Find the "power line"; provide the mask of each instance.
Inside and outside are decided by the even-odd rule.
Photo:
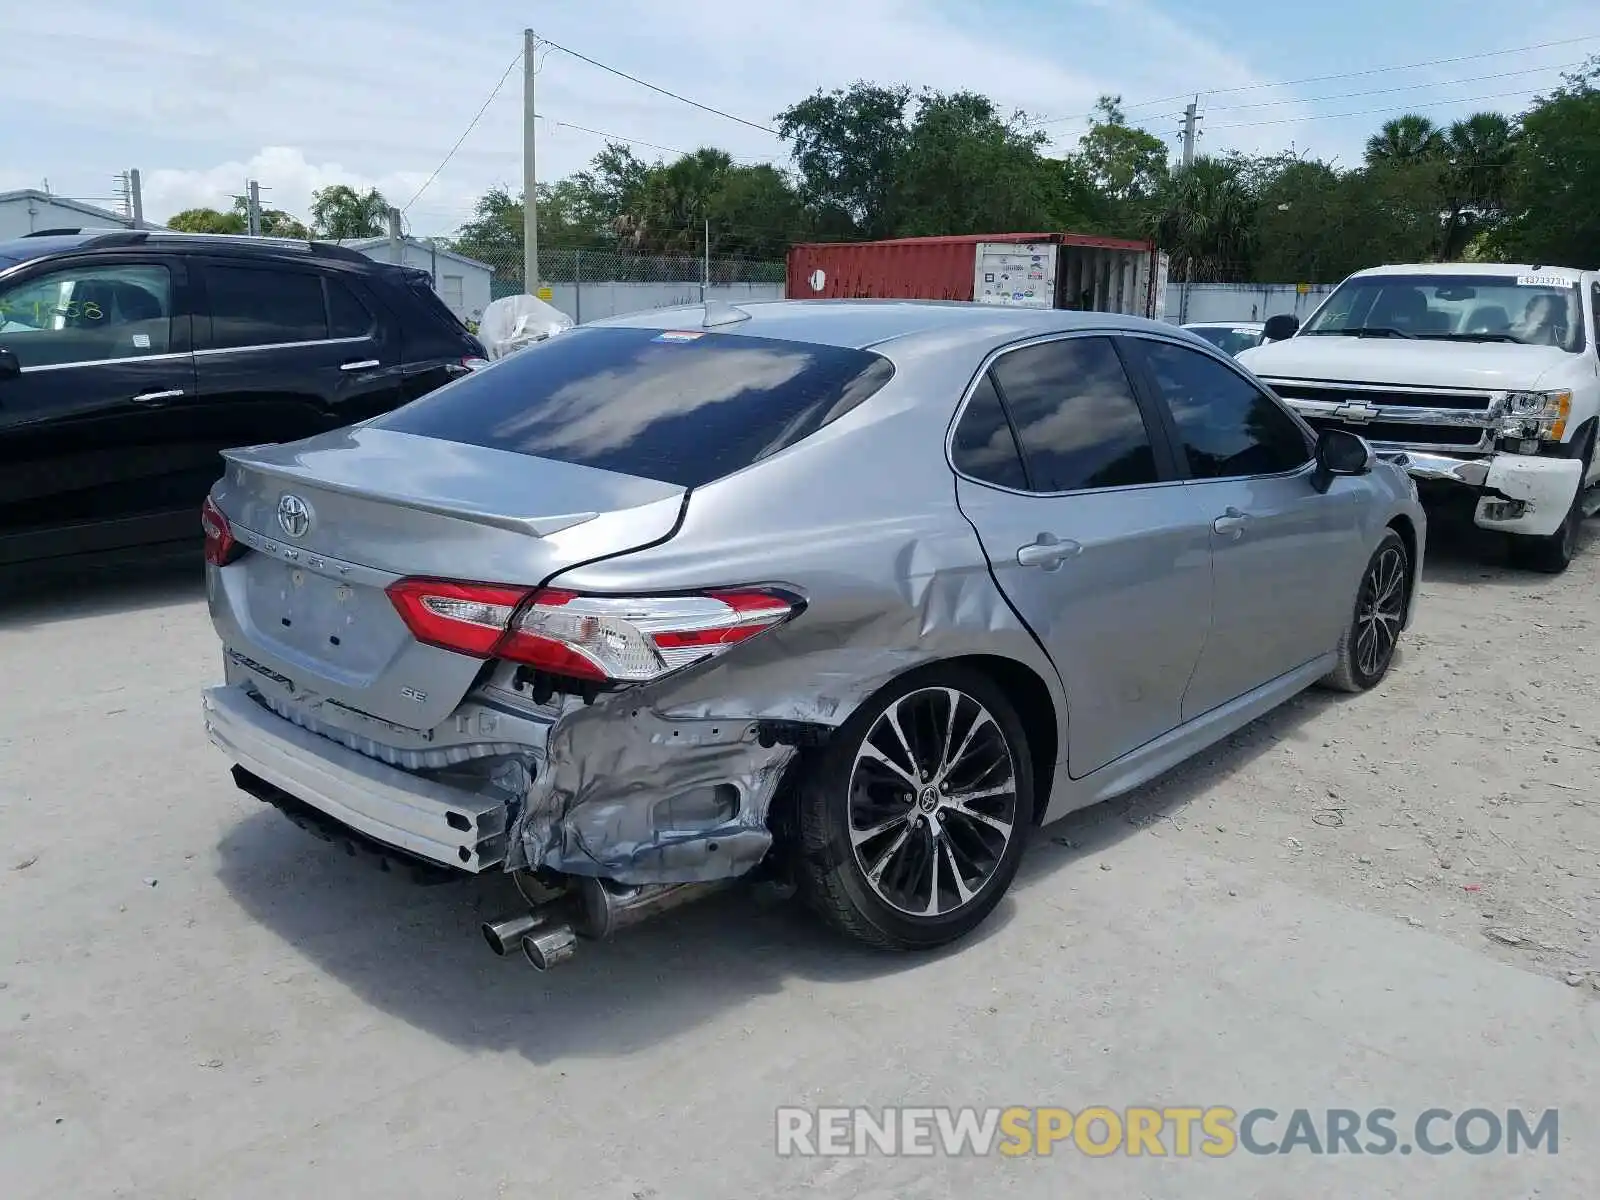
[[[1362,77],[1503,56],[1600,40],[1600,33],[1550,41],[1523,46],[1459,56],[1281,81],[1266,82],[1229,88],[1209,89],[1207,95],[1227,95],[1276,87],[1291,87],[1312,83]],[[1190,89],[1172,95],[1123,106],[1125,110],[1152,106],[1188,97],[1196,89]],[[1040,125],[1091,119],[1098,114],[1092,112],[1037,120],[1033,124]],[[1434,86],[1419,83],[1418,87]]]
[[[402,216],[427,189],[453,157],[484,115],[490,105],[498,95],[512,72],[523,59],[520,51],[510,63],[490,94],[451,149],[425,182],[401,210]]]
[[[1377,95],[1390,94],[1428,88],[1453,86],[1557,70],[1565,70],[1581,66],[1581,61],[1543,67],[1539,67],[1479,76],[1378,89],[1321,96],[1259,102],[1241,105],[1208,106],[1208,111],[1228,112],[1294,104],[1307,104]]]
[[[572,57],[665,96],[706,112],[774,136],[781,136],[772,128],[750,121],[709,105],[704,104],[635,76],[549,40],[541,37],[540,42]]]
[[[1397,113],[1407,113],[1419,108],[1434,107],[1458,104],[1474,104],[1490,100],[1538,95],[1541,89],[1524,89],[1518,91],[1434,101],[1429,101],[1406,105],[1328,114],[1313,114],[1309,116],[1234,123],[1212,127],[1216,130],[1294,123],[1311,120],[1340,119],[1362,116]]]

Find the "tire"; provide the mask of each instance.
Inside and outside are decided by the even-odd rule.
[[[1585,437],[1580,458],[1583,468],[1572,504],[1559,528],[1551,535],[1534,537],[1511,535],[1508,554],[1514,566],[1546,574],[1560,574],[1570,566],[1576,555],[1583,517],[1583,501],[1585,492],[1583,478],[1587,473],[1594,449],[1595,432],[1591,430]]]
[[[937,665],[908,674],[865,704],[836,733],[802,776],[798,798],[798,886],[807,903],[834,929],[881,949],[927,950],[958,940],[980,924],[998,904],[1016,874],[1033,822],[1034,784],[1026,735],[1007,694],[988,676],[969,668]],[[959,803],[958,794],[984,793]]]
[[[1358,586],[1352,618],[1338,642],[1338,666],[1320,681],[1324,687],[1348,693],[1366,692],[1381,682],[1390,668],[1410,598],[1411,564],[1405,542],[1392,529],[1387,532],[1364,569]]]
[[[1516,567],[1552,575],[1562,573],[1570,566],[1576,554],[1582,515],[1583,490],[1581,485],[1558,531],[1548,536],[1511,535],[1509,547],[1510,559]]]

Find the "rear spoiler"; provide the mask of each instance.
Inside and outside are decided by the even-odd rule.
[[[525,516],[492,511],[457,501],[438,500],[331,480],[296,467],[270,461],[255,451],[277,447],[275,443],[258,447],[244,447],[222,451],[222,456],[228,463],[286,481],[305,484],[327,492],[332,492],[419,512],[462,520],[470,523],[542,538],[598,518],[600,513],[592,511],[536,516]]]

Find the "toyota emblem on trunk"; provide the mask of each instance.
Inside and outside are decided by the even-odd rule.
[[[298,496],[291,494],[283,494],[278,504],[276,514],[279,525],[288,537],[297,539],[303,537],[309,530],[311,523],[311,512],[307,503]]]

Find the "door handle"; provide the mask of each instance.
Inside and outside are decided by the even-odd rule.
[[[1064,561],[1081,553],[1083,547],[1075,541],[1058,539],[1053,534],[1041,533],[1034,542],[1019,548],[1017,555],[1018,564],[1025,567],[1041,567],[1047,570],[1057,567]]]
[[[341,370],[346,371],[352,371],[369,369],[379,367],[382,363],[377,359],[367,359],[365,360],[353,361],[347,362],[341,365]]]
[[[133,403],[142,405],[159,406],[172,399],[182,398],[185,394],[184,388],[144,392],[131,397]]]
[[[1215,532],[1228,537],[1232,540],[1239,540],[1243,535],[1248,519],[1247,515],[1235,508],[1229,507],[1224,514],[1214,519],[1212,527]]]

